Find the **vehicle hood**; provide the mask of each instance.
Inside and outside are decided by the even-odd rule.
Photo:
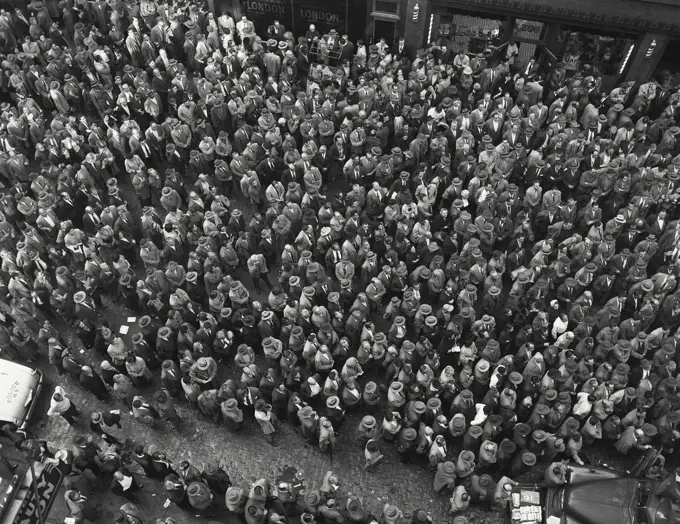
[[[29,409],[29,405],[36,395],[39,382],[39,375],[33,373],[32,369],[15,363],[0,359],[0,421],[5,422],[11,422],[20,426],[24,423]]]
[[[596,480],[567,485],[565,489],[563,510],[569,521],[584,524],[632,524],[634,513],[631,509],[637,498],[636,492],[638,487],[638,480],[629,478],[621,478],[617,479]]]

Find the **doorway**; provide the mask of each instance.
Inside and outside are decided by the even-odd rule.
[[[394,21],[380,20],[382,19],[375,18],[374,21],[373,42],[379,42],[381,38],[384,38],[386,43],[391,46],[395,42],[396,30],[396,25]]]

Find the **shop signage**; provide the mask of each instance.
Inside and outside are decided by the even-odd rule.
[[[515,29],[512,37],[533,40],[540,40],[541,34],[544,26],[544,22],[530,20],[516,19],[515,25]]]
[[[580,55],[576,54],[568,54],[568,53],[564,55],[562,60],[565,65],[565,69],[575,71],[579,69]]]
[[[640,32],[649,30],[664,33],[680,35],[680,24],[677,7],[661,4],[655,4],[654,9],[650,9],[642,16],[634,15],[639,9],[627,8],[636,4],[635,0],[630,0],[614,2],[601,0],[596,2],[589,0],[572,0],[568,3],[562,5],[544,0],[467,0],[463,1],[441,0],[433,0],[433,4],[451,8],[453,4],[462,8],[472,8],[477,7],[487,10],[500,10],[510,14],[523,14],[530,18],[549,18],[554,20],[575,21],[582,21],[594,26],[623,28]]]
[[[248,18],[255,24],[256,31],[260,34],[264,33],[273,22],[277,20],[288,30],[292,29],[291,5],[290,0],[243,0],[242,5],[243,9]]]
[[[304,34],[310,24],[314,24],[322,35],[334,28],[341,34],[348,32],[351,40],[355,40],[363,35],[366,21],[366,6],[361,0],[243,0],[241,4],[247,17],[253,21],[258,32],[264,32],[274,20],[278,20],[287,30],[291,30],[298,34]]]
[[[246,5],[248,16],[250,18],[268,17],[273,15],[282,17],[286,16],[288,6],[284,3],[273,0],[247,0]]]
[[[296,27],[298,27],[302,30],[306,30],[310,24],[314,24],[321,33],[325,32],[331,29],[335,29],[341,34],[345,32],[346,28],[346,4],[348,0],[321,1],[307,0],[295,0],[295,8],[294,14]]]
[[[339,14],[311,8],[300,7],[296,14],[303,20],[308,20],[313,23],[316,22],[323,22],[331,24],[338,24],[342,21]]]

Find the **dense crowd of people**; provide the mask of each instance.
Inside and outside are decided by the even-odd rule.
[[[552,462],[545,475],[565,476],[561,460],[584,461],[583,448],[604,441],[624,456],[657,446],[675,465],[680,401],[677,366],[680,318],[679,267],[680,94],[677,86],[627,82],[606,93],[597,69],[567,74],[563,64],[523,71],[492,49],[475,56],[433,45],[412,55],[402,39],[394,45],[353,43],[333,29],[322,35],[313,27],[297,39],[277,22],[261,37],[245,16],[238,21],[194,4],[178,7],[149,1],[37,0],[0,14],[0,47],[3,72],[0,138],[0,239],[6,320],[0,327],[2,355],[24,363],[42,356],[104,403],[114,396],[143,424],[182,424],[173,403],[184,401],[231,432],[253,417],[272,446],[283,421],[298,426],[305,441],[331,453],[347,411],[362,414],[358,434],[369,470],[379,464],[384,446],[395,446],[404,462],[421,462],[435,472],[434,489],[450,497],[453,516],[477,501],[503,505],[517,477],[540,461]],[[271,486],[257,482],[249,494],[230,487],[228,475],[215,464],[200,472],[186,462],[177,473],[162,454],[133,453],[149,477],[160,478],[171,502],[213,514],[216,499],[226,495],[226,507],[251,523],[284,522],[297,503],[276,487],[284,509],[266,512]],[[66,459],[110,476],[114,491],[128,496],[139,486],[118,456],[128,436],[113,406],[85,416],[105,447],[85,438]],[[316,505],[306,502],[304,521],[370,522],[373,517],[332,506],[333,495],[318,494]],[[140,313],[139,332],[128,345],[103,315],[103,297]],[[76,425],[82,415],[64,388],[56,389],[48,413]],[[65,343],[59,327],[67,323],[101,360],[86,363]],[[386,506],[380,521],[390,523],[403,517],[396,506]],[[74,517],[82,492],[69,490]],[[239,377],[219,383],[222,369]],[[159,371],[161,389],[149,389]],[[131,184],[137,199],[124,193]]]

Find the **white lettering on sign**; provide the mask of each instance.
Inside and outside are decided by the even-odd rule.
[[[304,18],[311,21],[323,21],[331,23],[340,23],[339,15],[336,13],[332,13],[319,10],[300,8],[300,16]]]
[[[262,1],[249,0],[247,3],[247,7],[249,14],[269,14],[284,15],[285,10],[285,6],[281,4],[273,3]]]
[[[39,494],[39,506],[41,515],[46,516],[50,509],[63,476],[59,469],[48,464],[43,472],[40,476],[37,483],[37,490]],[[38,514],[36,510],[35,497],[31,490],[31,496],[25,499],[22,507],[16,517],[13,524],[37,524],[39,521]]]

